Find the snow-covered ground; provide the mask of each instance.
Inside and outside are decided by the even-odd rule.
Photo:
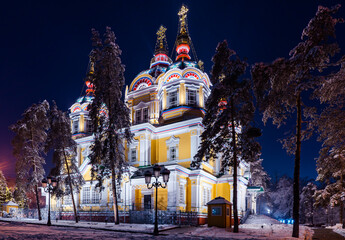
[[[342,224],[337,224],[334,226],[328,227],[326,228],[330,228],[334,230],[333,231],[343,236],[344,238],[345,236],[345,229],[342,228]]]
[[[55,221],[51,221],[52,225],[55,226],[78,227],[85,228],[89,228],[103,230],[108,230],[128,232],[139,233],[152,233],[154,228],[153,224],[134,224],[122,223],[116,226],[114,223],[94,222],[86,222],[82,221],[82,222],[75,223],[75,221],[71,221],[61,220],[57,221],[53,220]],[[1,221],[14,222],[20,222],[34,224],[45,225],[47,224],[47,220],[38,221],[37,219],[27,219],[5,218],[0,218]],[[165,230],[177,227],[174,225],[159,225],[159,230]]]
[[[228,229],[224,229],[213,227],[209,228],[205,226],[203,227],[196,228],[193,232],[189,233],[192,236],[201,236],[217,238],[243,239],[271,240],[276,239],[286,240],[291,239],[296,239],[298,238],[292,238],[292,225],[283,224],[276,220],[264,215],[251,215],[244,224],[239,225],[239,233],[233,233]],[[300,235],[298,239],[312,240],[313,231],[309,228],[304,226],[300,226]]]
[[[269,217],[265,215],[249,215],[245,223],[246,224],[278,224],[282,224],[277,220]]]
[[[297,239],[291,237],[292,233],[292,225],[281,224],[280,222],[276,220],[263,215],[258,215],[256,216],[250,216],[246,223],[240,225],[239,233],[234,233],[229,229],[203,226],[195,227],[175,228],[178,226],[168,225],[160,225],[159,230],[167,230],[161,232],[159,239],[173,238],[178,239],[236,239],[277,240]],[[123,239],[128,239],[129,234],[135,234],[135,239],[140,239],[139,234],[152,233],[153,229],[153,224],[124,224],[114,225],[113,223],[81,222],[77,224],[72,221],[52,221],[52,225],[66,226],[71,227],[78,227],[79,230],[72,230],[76,228],[68,228],[68,236],[76,231],[82,231],[81,228],[84,228],[85,236],[87,236],[86,232],[91,230],[95,231],[102,230],[109,230],[102,233],[97,233],[105,235],[101,239],[106,239],[105,232],[114,231],[123,232]],[[0,218],[0,221],[7,221],[18,225],[25,224],[21,222],[43,225],[34,227],[32,228],[41,228],[46,229],[46,221],[40,221],[33,219],[8,219]],[[300,235],[299,239],[311,240],[313,232],[309,227],[300,226]],[[146,239],[143,234],[142,239]],[[2,230],[0,225],[0,233]],[[77,238],[81,240],[85,238]],[[59,238],[51,238],[54,239],[61,239]]]

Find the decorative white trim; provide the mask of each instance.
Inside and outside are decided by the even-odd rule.
[[[133,107],[134,110],[138,110],[144,108],[148,108],[150,106],[151,102],[152,101],[148,102],[145,102],[141,101],[140,103],[134,106]]]

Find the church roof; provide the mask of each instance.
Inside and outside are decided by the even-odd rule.
[[[138,167],[140,168],[136,171],[135,171],[131,177],[131,179],[139,178],[143,178],[145,174],[146,171],[148,170],[153,173],[153,167],[155,166],[144,166],[142,167]],[[164,165],[160,165],[161,169],[161,174],[165,168],[165,166]]]

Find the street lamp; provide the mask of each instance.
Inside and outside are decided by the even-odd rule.
[[[56,179],[52,177],[48,176],[47,178],[42,180],[42,187],[43,187],[45,192],[49,193],[49,199],[48,203],[49,207],[48,212],[48,218],[47,225],[50,226],[51,226],[50,211],[50,195],[53,191],[54,187],[56,187],[57,183]]]
[[[153,234],[156,235],[158,235],[158,220],[157,216],[158,208],[157,210],[158,194],[158,188],[160,187],[165,188],[167,187],[167,183],[169,180],[170,171],[169,170],[165,168],[162,172],[163,179],[164,185],[160,182],[159,183],[158,179],[160,176],[161,167],[157,164],[155,164],[153,168],[153,174],[156,180],[157,181],[153,182],[150,186],[152,175],[151,171],[147,170],[145,173],[145,183],[147,184],[147,188],[151,190],[154,186],[156,189],[156,193],[155,212],[155,217],[154,230]]]

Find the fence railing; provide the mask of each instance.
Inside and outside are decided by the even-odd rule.
[[[250,214],[251,214],[251,210],[248,210],[244,212],[243,211],[240,222],[241,224],[245,223],[245,222]]]
[[[159,224],[184,225],[198,226],[198,213],[196,212],[165,211],[157,211],[158,221]],[[119,211],[120,222],[127,223],[153,224],[155,219],[155,212],[152,208],[151,210],[146,210],[138,211],[134,210],[126,211]],[[91,212],[82,211],[77,213],[80,221],[110,222],[114,221],[114,211],[103,211]],[[57,220],[74,220],[74,212],[67,212],[55,212],[54,214]],[[51,219],[55,220],[55,218]]]
[[[157,213],[158,219],[158,223],[161,224],[183,225],[187,225],[196,226],[198,225],[198,213],[196,212],[190,212],[170,211],[158,211]],[[131,223],[140,223],[153,224],[154,222],[155,212],[154,210],[150,210],[138,211],[131,210],[130,212],[129,210],[129,219]]]

